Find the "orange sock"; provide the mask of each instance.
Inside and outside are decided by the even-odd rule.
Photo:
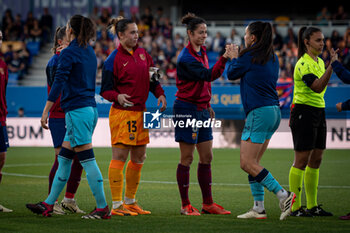
[[[118,160],[114,160],[112,159],[109,166],[108,176],[109,178],[110,187],[112,195],[112,201],[122,201],[123,184],[124,180],[123,171],[125,163],[125,162]]]
[[[141,176],[141,171],[143,164],[139,164],[135,163],[130,160],[127,165],[126,172],[126,184],[125,197],[129,198],[130,199],[135,199],[135,196],[137,191]]]

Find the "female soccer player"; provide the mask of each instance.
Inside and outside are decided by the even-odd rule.
[[[350,84],[350,71],[348,70],[343,66],[341,64],[339,61],[336,61],[331,64],[333,68],[334,71],[341,80],[345,83]],[[339,112],[344,111],[349,111],[350,109],[350,99],[344,102],[340,102],[336,104],[336,107]],[[341,220],[350,220],[350,213],[347,213],[349,214],[340,217]],[[332,53],[334,51],[331,51],[331,55]]]
[[[143,48],[139,48],[137,44],[138,40],[138,29],[136,23],[129,19],[119,17],[111,21],[111,29],[114,34],[118,36],[120,43],[119,47],[111,53],[104,63],[102,78],[101,96],[113,103],[110,110],[109,121],[111,135],[112,153],[112,159],[109,166],[109,179],[112,195],[113,207],[110,214],[123,216],[143,214],[151,214],[151,212],[141,208],[136,201],[135,197],[141,177],[141,170],[146,158],[146,146],[149,142],[149,134],[148,129],[143,129],[143,113],[145,109],[145,104],[150,91],[158,98],[158,107],[161,103],[161,112],[166,109],[166,101],[163,90],[158,81],[154,81],[150,82],[149,68],[154,66],[152,58]],[[130,153],[130,159],[127,164],[125,174],[126,184],[124,198],[124,203],[122,198],[124,177],[123,172],[124,167]]]
[[[6,101],[6,91],[8,80],[8,69],[6,64],[1,58],[0,60],[0,94],[1,92],[0,99],[0,184],[2,179],[2,175],[1,171],[5,163],[6,153],[9,146],[8,137],[6,127],[7,106]],[[0,205],[0,212],[12,212],[12,210]],[[0,31],[0,49],[1,49],[3,37],[2,31]]]
[[[90,40],[94,38],[96,30],[94,24],[90,19],[80,15],[74,15],[69,21],[66,26],[66,35],[70,43],[66,49],[62,50],[58,59],[58,64],[53,84],[41,118],[41,124],[43,128],[48,129],[47,123],[48,113],[58,98],[62,89],[61,106],[66,115],[66,125],[67,129],[62,148],[58,156],[59,165],[54,179],[50,193],[45,201],[34,204],[26,204],[27,208],[33,212],[45,216],[51,216],[54,204],[65,185],[70,174],[72,161],[76,154],[86,173],[87,179],[92,192],[96,200],[97,208],[89,214],[82,217],[88,219],[109,219],[110,215],[104,192],[102,175],[96,162],[92,146],[92,135],[97,122],[97,112],[95,98],[95,88],[97,64],[96,57],[93,49],[89,44]]]
[[[252,218],[263,219],[267,217],[264,206],[264,187],[275,194],[279,200],[281,211],[280,220],[284,220],[291,212],[291,207],[295,198],[295,194],[284,189],[280,185],[267,169],[260,165],[260,161],[269,143],[270,139],[279,126],[281,115],[279,107],[279,100],[276,90],[279,68],[278,58],[274,53],[272,39],[272,27],[269,23],[259,22],[249,23],[246,29],[244,39],[246,48],[238,54],[238,47],[234,45],[228,46],[234,53],[232,61],[228,68],[228,79],[233,80],[240,79],[241,98],[247,118],[241,138],[240,159],[240,163],[241,169],[248,173],[248,178],[254,200],[254,205],[252,209],[246,213],[236,217],[241,218]]]
[[[323,60],[318,57],[322,52],[324,47],[324,38],[323,34],[319,28],[311,27],[303,27],[299,29],[298,40],[298,61],[295,67],[294,74],[294,94],[290,120],[290,127],[292,132],[295,154],[294,161],[289,174],[289,184],[290,188],[296,195],[296,201],[292,209],[292,216],[308,217],[317,216],[332,216],[332,213],[325,211],[317,202],[317,195],[319,179],[319,170],[321,163],[324,150],[326,146],[326,130],[325,107],[324,95],[326,90],[327,85],[332,73],[332,67],[330,64],[326,70]],[[301,194],[303,186],[304,181],[307,206],[307,212],[301,207]],[[331,62],[332,64],[338,57],[332,53]]]
[[[51,189],[52,184],[56,171],[58,167],[58,162],[57,157],[61,149],[64,138],[66,131],[65,119],[65,115],[64,111],[60,108],[60,96],[56,101],[53,106],[50,110],[49,119],[49,126],[54,146],[55,154],[55,161],[51,169],[49,176],[49,194]],[[71,173],[68,180],[66,192],[64,198],[60,204],[56,201],[53,209],[53,213],[58,214],[66,214],[62,209],[62,207],[74,213],[86,213],[79,208],[74,199],[75,194],[79,185],[81,179],[82,169],[83,169],[76,155],[75,155],[73,160]],[[49,61],[46,68],[46,72],[48,89],[49,94],[54,80],[58,62],[58,58],[61,51],[68,45],[66,37],[66,26],[63,27],[57,27],[54,38],[54,45],[52,49],[54,54]]]
[[[209,69],[208,60],[205,47],[203,46],[207,37],[207,26],[205,20],[191,13],[189,13],[182,18],[182,23],[187,26],[187,34],[189,39],[189,43],[181,52],[178,57],[176,85],[178,89],[176,94],[177,98],[174,104],[174,121],[181,121],[194,120],[205,121],[216,116],[210,105],[211,95],[211,82],[220,77],[224,70],[227,59],[227,53],[220,57],[213,68]],[[197,177],[202,193],[203,202],[202,205],[202,213],[211,214],[228,214],[232,213],[221,206],[213,202],[211,187],[212,180],[211,169],[211,162],[213,157],[212,148],[212,141],[213,139],[211,127],[204,128],[188,127],[181,128],[177,125],[175,128],[175,141],[179,143],[181,157],[177,169],[177,181],[182,203],[181,214],[186,215],[200,215],[199,211],[191,205],[188,197],[190,170],[190,166],[193,160],[194,152],[196,147],[199,155],[199,160]]]

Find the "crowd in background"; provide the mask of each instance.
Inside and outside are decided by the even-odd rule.
[[[39,48],[45,43],[50,42],[53,30],[53,18],[50,14],[48,8],[44,8],[44,11],[40,19],[35,17],[32,12],[28,12],[26,19],[24,21],[21,14],[13,15],[11,9],[7,9],[4,13],[1,23],[1,29],[3,33],[3,41],[12,41],[16,42],[16,47],[13,43],[8,43],[5,53],[0,55],[8,65],[9,73],[14,73],[18,75],[20,80],[27,73],[29,65],[31,64],[31,59],[33,55],[28,49],[28,44],[32,42],[39,44]]]
[[[132,14],[132,19],[137,23],[139,32],[139,46],[144,47],[151,55],[155,63],[162,71],[164,75],[162,80],[163,84],[174,84],[175,82],[177,57],[183,47],[187,45],[187,39],[178,33],[174,35],[173,30],[173,26],[169,18],[165,15],[162,7],[158,7],[153,14],[151,7],[147,7],[144,11],[139,14]],[[5,54],[0,54],[5,60],[9,66],[10,72],[26,72],[30,61],[30,53],[26,48],[26,44],[33,41],[43,44],[51,40],[53,31],[53,18],[46,7],[41,17],[37,19],[30,11],[25,19],[20,15],[13,16],[11,10],[7,10],[4,14],[2,20],[2,29],[4,37],[4,41],[22,41],[22,47],[14,51],[10,46]],[[97,39],[94,43],[94,47],[98,62],[98,67],[97,82],[101,83],[101,74],[103,63],[107,57],[119,44],[119,40],[108,31],[108,24],[112,16],[110,8],[101,8],[95,7],[89,17],[94,20],[97,26]],[[286,36],[281,36],[274,24],[274,43],[275,51],[278,56],[280,64],[280,83],[291,83],[292,81],[294,67],[297,61],[297,36],[294,30],[290,27]],[[330,58],[328,49],[333,48],[339,48],[339,58],[342,63],[350,69],[350,27],[342,36],[337,30],[333,31],[330,37],[325,38],[325,49],[322,56],[327,66]],[[237,34],[237,31],[233,28],[230,37],[225,37],[218,31],[214,36],[209,30],[206,44],[208,53],[212,56],[218,56],[224,49],[226,43],[233,43],[243,48],[244,44],[243,35]],[[315,16],[315,20],[319,21],[319,25],[326,25],[329,20],[347,20],[348,16],[345,11],[343,6],[339,6],[337,11],[333,15],[329,12],[327,7],[322,8],[319,13]],[[222,77],[215,82],[218,84],[224,84],[228,82],[224,73]],[[118,15],[124,15],[124,11],[120,11]]]

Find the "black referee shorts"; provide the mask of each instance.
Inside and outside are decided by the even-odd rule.
[[[299,104],[295,104],[295,105],[291,112],[290,119],[290,126],[292,133],[293,138],[294,150],[299,151],[303,151],[317,149],[326,149],[326,143],[327,129],[325,115],[325,108],[318,108],[307,105]]]

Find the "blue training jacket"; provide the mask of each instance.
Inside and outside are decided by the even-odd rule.
[[[66,112],[76,109],[89,106],[96,107],[95,96],[95,89],[97,65],[97,61],[95,53],[91,46],[80,46],[75,38],[69,45],[68,47],[61,51],[58,60],[58,64],[53,85],[52,85],[48,100],[54,102],[56,101],[62,91],[61,102],[61,108]]]
[[[337,75],[344,83],[349,84],[350,84],[350,71],[348,70],[343,66],[341,64],[339,61],[336,61],[331,64],[334,71]],[[350,99],[348,99],[348,100],[342,103],[342,110],[350,110]]]
[[[252,110],[260,107],[267,106],[272,106],[276,105],[279,106],[279,101],[276,89],[277,79],[278,81],[279,65],[278,58],[274,54],[275,60],[271,57],[271,59],[264,65],[256,64],[252,63],[252,56],[249,51],[242,56],[232,60],[228,67],[227,74],[228,79],[231,80],[241,79],[240,82],[240,89],[242,102],[246,116]]]

